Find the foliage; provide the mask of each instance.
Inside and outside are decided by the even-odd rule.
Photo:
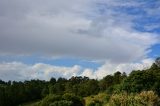
[[[83,106],[83,101],[78,97],[72,94],[66,93],[68,94],[61,95],[57,95],[51,94],[45,97],[39,104],[39,106]]]
[[[123,93],[119,94],[114,94],[112,95],[110,100],[109,103],[110,106],[159,106],[160,101],[159,100],[158,96],[152,91],[144,91],[139,94],[134,94],[136,95],[132,94]]]
[[[105,93],[99,93],[99,94],[92,96],[86,97],[85,100],[86,106],[101,106],[107,102],[109,101],[110,96]]]
[[[50,104],[49,106],[72,106],[73,104],[73,102],[72,101],[60,100],[61,101],[56,101]]]
[[[136,71],[132,71],[128,77],[121,83],[122,87],[121,85],[122,89],[121,87],[122,90],[132,93],[131,92],[137,93],[143,91],[147,91],[151,90],[155,91],[159,96],[160,94],[160,67],[159,67],[154,63],[151,67],[151,68],[146,70],[140,71],[141,70]]]

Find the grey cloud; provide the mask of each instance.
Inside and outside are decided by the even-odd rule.
[[[106,14],[99,16],[96,12],[94,13],[93,5],[99,1],[83,0],[71,0],[67,1],[59,0],[45,0],[22,0],[24,1],[16,0],[12,1],[8,0],[1,0],[0,3],[0,54],[22,55],[26,54],[30,55],[39,54],[46,56],[67,56],[83,58],[97,60],[104,60],[106,59],[115,62],[125,62],[132,61],[143,58],[147,55],[147,50],[153,45],[157,43],[155,35],[151,33],[141,33],[137,31],[132,28],[132,24],[134,24],[130,18],[125,15],[117,13],[115,18],[114,12],[111,7],[109,11],[112,14]],[[123,23],[127,20],[125,24]],[[126,16],[126,19],[123,17]]]

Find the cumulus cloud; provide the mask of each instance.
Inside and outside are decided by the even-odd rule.
[[[20,62],[0,63],[0,69],[1,69],[0,73],[0,77],[1,79],[6,81],[11,80],[21,81],[33,79],[49,80],[52,77],[58,78],[59,77],[70,78],[73,76],[86,76],[91,78],[100,79],[101,79],[107,75],[115,73],[116,71],[125,72],[128,74],[133,70],[140,70],[149,68],[152,65],[153,61],[152,59],[146,59],[138,63],[133,63],[119,64],[115,64],[110,62],[106,62],[105,64],[101,66],[96,70],[95,70],[88,68],[84,68],[80,66],[76,65],[72,67],[63,67],[46,64],[42,63],[38,63],[31,65],[25,64]]]
[[[0,72],[0,78],[3,80],[7,80],[5,81],[11,80],[15,80],[20,81],[34,79],[48,80],[52,77],[59,78],[57,77],[62,77],[69,78],[69,77],[78,75],[79,71],[81,71],[81,67],[76,65],[72,67],[63,67],[55,66],[47,64],[39,63],[32,65],[25,64],[20,62],[12,62],[8,63],[4,62],[5,63],[1,63],[0,66],[1,71]]]
[[[124,4],[117,0],[114,2],[110,0],[107,3],[103,0],[98,1],[96,0],[71,0],[67,1],[59,0],[45,0],[47,1],[39,0],[27,0],[21,1],[17,0],[11,1],[5,0],[1,0],[0,3],[0,54],[21,55],[34,55],[39,54],[45,56],[75,57],[96,60],[109,60],[115,62],[129,62],[145,58],[151,46],[157,43],[156,36],[155,34],[144,32],[139,32],[133,28],[134,23],[133,20],[134,17],[130,17],[127,13],[121,13],[114,11],[115,7],[119,8],[131,6],[135,7],[141,5],[136,2],[128,2]],[[98,4],[104,4],[104,6],[98,6]]]
[[[114,73],[118,71],[122,73],[124,72],[128,74],[132,71],[135,70],[141,70],[151,68],[149,67],[153,64],[154,60],[150,58],[149,59],[145,59],[140,62],[130,63],[116,64],[109,62],[107,62],[96,70],[89,69],[85,69],[82,73],[81,75],[83,76],[87,76],[91,78],[101,79],[107,75],[113,74]]]

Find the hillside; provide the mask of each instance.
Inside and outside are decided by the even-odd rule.
[[[33,80],[21,82],[11,81],[7,82],[0,80],[0,106],[16,106],[21,104],[28,103],[33,101],[40,100],[39,102],[29,104],[23,106],[139,106],[160,106],[160,71],[159,62],[157,59],[150,68],[145,70],[135,70],[131,72],[128,76],[125,73],[117,72],[112,75],[108,75],[101,80],[91,79],[87,77],[83,77],[79,76],[75,77],[71,77],[70,79],[60,78],[56,79],[51,77],[50,81],[38,80]]]

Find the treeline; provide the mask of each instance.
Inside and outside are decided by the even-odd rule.
[[[113,75],[109,75],[105,77],[101,80],[99,81],[95,79],[90,79],[87,77],[80,77],[82,76],[73,77],[69,78],[71,79],[59,78],[56,80],[55,78],[51,78],[50,81],[34,80],[27,81],[21,82],[15,82],[17,81],[10,82],[12,81],[6,82],[0,80],[0,106],[16,106],[23,103],[36,100],[41,99],[47,96],[48,94],[63,95],[67,93],[68,94],[73,94],[79,97],[85,97],[91,95],[96,95],[97,93],[105,91],[107,88],[120,83],[125,77],[126,79],[126,75],[125,73],[121,74],[120,72],[117,72]]]
[[[82,99],[85,97],[98,94],[100,92],[104,92],[109,95],[123,93],[121,92],[125,92],[129,94],[134,93],[139,93],[143,91],[148,91],[152,90],[154,92],[159,96],[160,96],[160,69],[158,61],[156,59],[156,62],[152,65],[150,69],[133,71],[127,77],[126,73],[117,72],[112,75],[108,75],[102,79],[101,80],[91,79],[87,77],[83,77],[79,76],[75,77],[71,77],[70,79],[60,78],[56,79],[51,77],[50,81],[38,80],[33,80],[21,82],[11,81],[6,82],[1,80],[0,81],[0,106],[17,106],[17,105],[32,101],[39,100],[43,100],[37,105],[42,106],[81,106],[85,105],[85,101]]]

